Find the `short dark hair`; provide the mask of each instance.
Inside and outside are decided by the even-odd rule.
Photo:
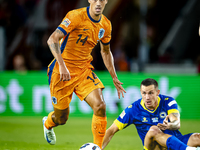
[[[155,88],[158,88],[158,83],[155,79],[151,78],[148,78],[144,80],[141,82],[140,88],[143,84],[145,86],[154,85]]]

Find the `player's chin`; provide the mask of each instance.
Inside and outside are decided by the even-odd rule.
[[[96,11],[95,14],[97,16],[101,15],[103,13],[100,11]]]

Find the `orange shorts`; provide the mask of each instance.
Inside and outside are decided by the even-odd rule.
[[[50,88],[52,103],[55,109],[56,108],[62,110],[68,108],[71,101],[73,92],[78,96],[80,100],[84,100],[86,96],[94,90],[98,88],[104,88],[104,86],[100,80],[96,75],[91,69],[86,69],[86,71],[85,71],[79,75],[71,77],[70,81],[60,81],[60,74],[53,72],[52,73],[50,81]]]

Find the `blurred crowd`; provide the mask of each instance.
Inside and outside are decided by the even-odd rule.
[[[5,57],[6,59],[5,70],[17,70],[21,71],[32,70],[46,70],[53,57],[46,42],[51,33],[55,30],[60,23],[67,12],[73,9],[89,5],[87,0],[7,0],[0,0],[0,25],[5,31],[6,42],[5,45]],[[112,22],[112,32],[111,49],[114,57],[115,65],[117,71],[138,71],[138,66],[139,52],[142,43],[146,47],[147,63],[172,63],[174,62],[171,51],[174,50],[169,48],[164,55],[159,56],[158,52],[158,48],[162,41],[165,37],[173,23],[180,14],[181,10],[186,4],[188,0],[148,0],[147,3],[146,13],[142,15],[140,0],[117,0],[113,2],[110,1],[105,10],[105,16]],[[92,53],[94,59],[92,63],[96,70],[105,70],[100,53],[99,43],[94,49]],[[189,56],[192,59],[194,63],[200,64],[200,53],[197,52],[193,55],[187,55],[187,53],[183,56],[183,60]],[[44,14],[44,18],[42,22],[43,26],[39,27],[34,25],[37,20],[33,17],[37,17],[37,12],[38,10],[41,14]],[[142,21],[145,28],[145,36],[143,37],[140,32]],[[40,7],[43,3],[44,7]]]

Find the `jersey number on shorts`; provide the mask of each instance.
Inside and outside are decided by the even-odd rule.
[[[89,76],[86,78],[92,80],[95,85],[99,84],[101,82],[99,82],[95,84],[95,79],[97,79],[97,77],[95,73],[93,71],[92,74],[93,78]]]
[[[84,39],[80,39],[82,38],[82,34],[79,34],[78,37],[79,37],[76,43],[77,44],[80,42],[82,42],[82,47],[84,45],[87,40],[88,36],[87,35]]]

